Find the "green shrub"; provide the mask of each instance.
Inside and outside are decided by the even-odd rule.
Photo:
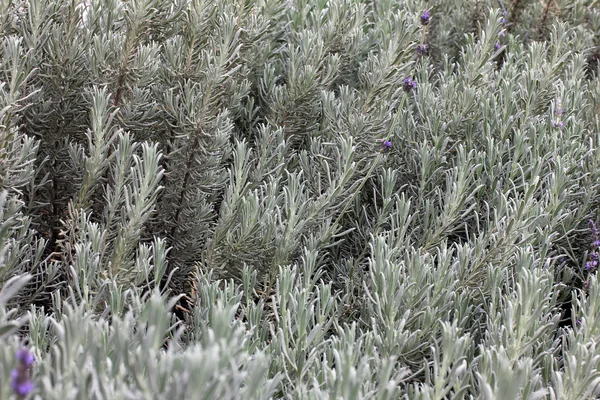
[[[109,0],[0,0],[0,341],[0,399],[82,399],[582,399],[600,396],[600,285],[596,277],[600,253],[600,242],[595,224],[600,197],[600,82],[599,78],[600,10],[596,0],[305,1]]]

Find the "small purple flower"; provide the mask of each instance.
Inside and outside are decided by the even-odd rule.
[[[14,379],[11,384],[11,388],[19,397],[23,398],[29,394],[33,389],[33,383],[30,381],[26,381],[20,384],[18,380],[13,378]],[[13,372],[17,372],[17,370],[13,370]],[[11,372],[11,376],[13,375]]]
[[[428,45],[426,44],[419,44],[416,46],[416,50],[417,54],[422,56],[427,54],[428,52]]]
[[[576,326],[580,326],[581,324],[581,320],[580,318],[576,318],[575,320],[575,324]]]
[[[420,18],[421,20],[421,24],[424,25],[428,25],[430,21],[430,17],[431,17],[429,10],[425,9],[427,10],[424,10]]]
[[[590,272],[594,272],[597,268],[599,264],[599,258],[598,253],[594,252],[593,252],[589,255],[590,261],[585,262],[585,270],[589,271]]]
[[[494,47],[496,50],[500,50],[501,46],[502,45],[498,42],[496,42],[494,46]]]
[[[13,390],[20,400],[24,399],[34,388],[33,383],[30,379],[30,369],[35,361],[35,358],[28,349],[23,348],[16,353],[16,358],[19,363],[16,369],[11,371],[11,389]]]
[[[382,151],[384,152],[388,152],[391,150],[392,146],[392,142],[388,140],[383,140],[382,143]]]
[[[558,116],[561,116],[563,113],[563,109],[559,107],[555,107],[554,109],[554,113]]]
[[[35,359],[34,355],[30,353],[27,349],[23,348],[17,352],[16,357],[18,361],[28,368],[32,366],[35,361]]]
[[[556,128],[561,128],[565,125],[564,124],[563,122],[559,120],[560,121],[553,121],[553,126]]]
[[[403,87],[404,91],[408,93],[409,92],[416,88],[417,85],[416,82],[409,77],[408,77],[403,80]]]

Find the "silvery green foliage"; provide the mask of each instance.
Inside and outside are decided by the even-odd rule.
[[[0,0],[0,342],[0,399],[11,399],[10,378],[18,348],[28,345],[35,354],[33,399],[448,399],[582,399],[600,396],[600,288],[592,262],[598,251],[588,220],[598,220],[600,169],[599,9],[595,1],[400,0],[258,1],[157,0]],[[432,12],[428,25],[420,24],[425,7]],[[425,44],[428,52],[417,53],[416,46]]]

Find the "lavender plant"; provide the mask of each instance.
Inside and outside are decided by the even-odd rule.
[[[598,56],[600,12],[596,1],[398,0],[257,1],[155,0],[0,0],[0,399],[582,399],[600,396],[600,309],[598,215],[600,189]]]

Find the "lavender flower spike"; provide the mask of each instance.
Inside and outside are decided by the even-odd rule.
[[[388,152],[390,151],[392,146],[392,142],[388,140],[383,140],[382,143],[382,151],[384,152]]]
[[[403,80],[403,88],[405,92],[409,92],[414,89],[415,89],[417,85],[416,82],[409,77],[408,77]]]
[[[428,25],[431,17],[429,10],[425,9],[422,14],[420,18],[421,20],[421,24],[424,25]]]
[[[17,396],[19,400],[25,399],[25,398],[34,388],[33,383],[30,379],[30,369],[35,361],[35,358],[28,349],[23,348],[16,353],[16,358],[19,363],[18,367],[11,371],[11,388]]]
[[[416,46],[416,51],[418,55],[426,55],[428,52],[428,48],[427,44],[420,44]]]

